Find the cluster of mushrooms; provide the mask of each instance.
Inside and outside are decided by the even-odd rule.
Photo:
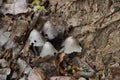
[[[47,21],[44,25],[41,31],[39,31],[35,29],[32,30],[30,34],[28,40],[31,47],[32,45],[32,48],[31,48],[35,56],[36,55],[41,57],[50,56],[54,56],[55,53],[64,52],[66,54],[70,54],[74,52],[80,53],[82,51],[82,47],[80,46],[78,41],[72,36],[67,37],[62,43],[61,46],[63,46],[62,49],[58,50],[60,51],[56,50],[56,49],[52,44],[50,41],[53,40],[55,40],[56,37],[58,37],[58,35],[62,34],[58,32],[60,31],[57,31],[55,27],[54,27],[50,21]],[[43,33],[44,35],[41,34]]]

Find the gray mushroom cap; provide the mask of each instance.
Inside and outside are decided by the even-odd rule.
[[[29,37],[29,42],[31,46],[33,43],[33,46],[43,46],[45,42],[44,38],[43,37],[37,30],[33,29],[30,34]]]
[[[49,55],[51,56],[55,55],[53,54],[58,52],[57,51],[54,47],[50,42],[46,42],[44,45],[40,54],[41,57],[44,57]]]
[[[43,32],[47,37],[50,41],[51,40],[55,38],[58,34],[57,30],[56,30],[50,21],[48,21],[44,24],[43,28]]]
[[[71,36],[67,38],[64,43],[64,53],[69,54],[73,52],[81,52],[82,50],[82,49],[77,40]]]

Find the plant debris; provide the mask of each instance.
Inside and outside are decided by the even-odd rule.
[[[120,11],[120,1],[118,0],[78,0],[0,0],[0,80],[120,80]]]

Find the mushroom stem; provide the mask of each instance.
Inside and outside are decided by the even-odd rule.
[[[32,47],[35,55],[36,56],[40,55],[39,54],[37,51],[35,46]]]

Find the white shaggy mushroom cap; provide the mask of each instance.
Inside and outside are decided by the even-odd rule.
[[[33,43],[33,46],[43,46],[45,42],[44,38],[43,37],[37,30],[33,29],[30,34],[29,37],[29,41],[31,46]]]
[[[48,21],[44,24],[43,29],[43,33],[46,35],[49,40],[51,40],[55,38],[58,34],[57,30],[55,29],[50,21]]]
[[[54,47],[50,42],[46,42],[44,45],[40,54],[41,57],[44,57],[49,55],[51,56],[55,55],[53,54],[58,52],[57,51]]]
[[[71,36],[72,37],[69,37],[65,40],[64,45],[64,53],[69,54],[73,52],[81,52],[82,50],[82,49],[76,39]]]

